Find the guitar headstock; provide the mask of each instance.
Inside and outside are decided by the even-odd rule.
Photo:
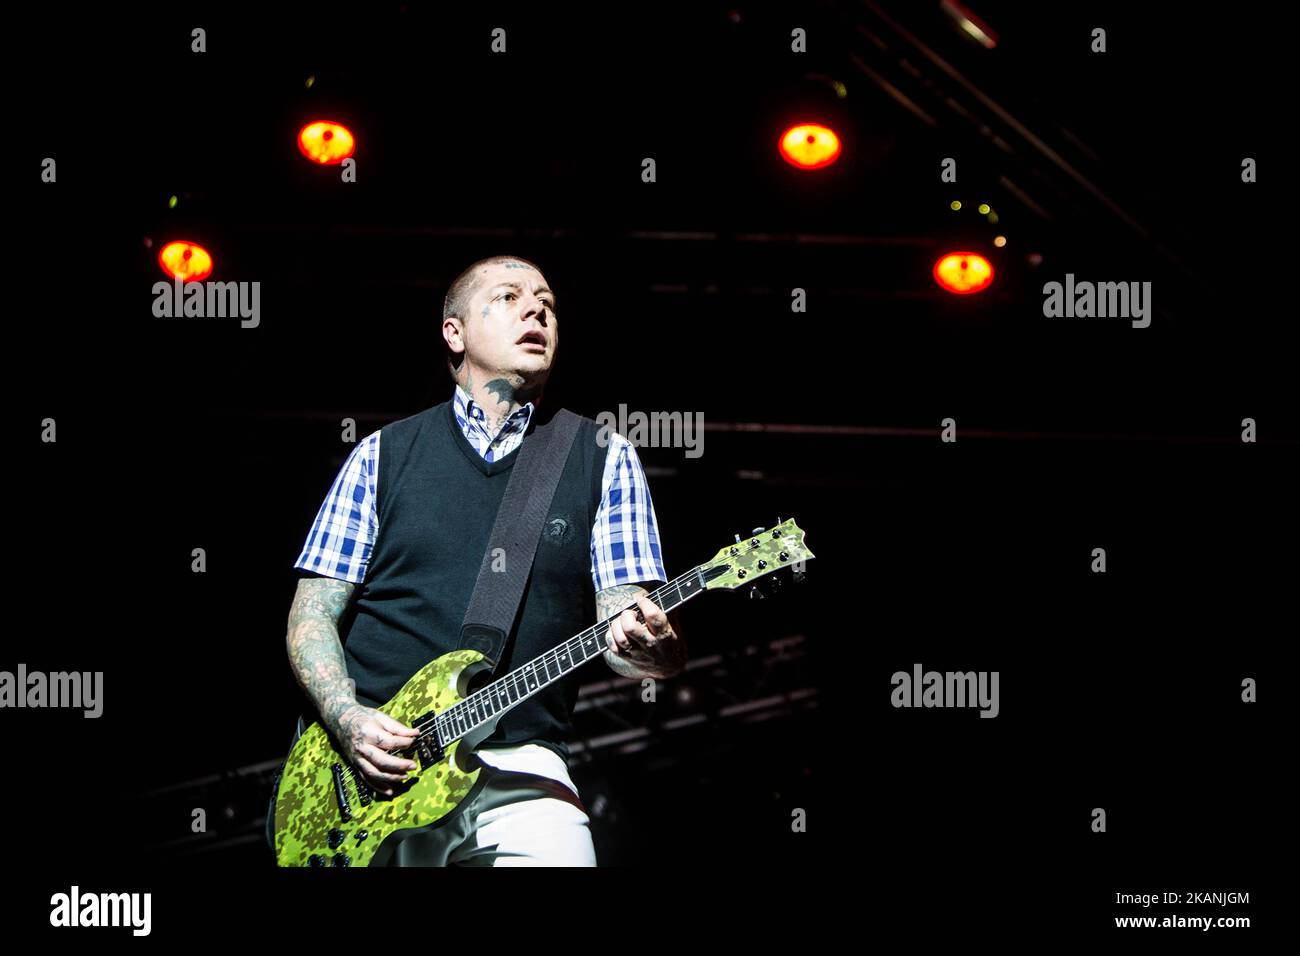
[[[763,577],[786,568],[792,568],[795,581],[803,579],[805,561],[816,556],[804,544],[804,532],[798,528],[793,519],[788,519],[769,529],[758,528],[733,544],[720,549],[712,559],[701,566],[706,588],[735,590],[746,587]],[[750,592],[761,596],[762,591]]]

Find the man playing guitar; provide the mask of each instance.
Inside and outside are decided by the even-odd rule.
[[[417,763],[391,752],[409,747],[417,731],[377,709],[429,660],[454,649],[509,471],[540,417],[543,391],[560,345],[555,297],[537,266],[517,257],[497,256],[475,262],[451,284],[443,306],[442,331],[455,390],[449,401],[369,434],[352,450],[322,505],[295,566],[301,575],[288,620],[287,651],[295,676],[339,750],[376,793],[389,795]],[[665,580],[657,524],[644,471],[632,445],[616,432],[598,440],[594,421],[584,418],[552,503],[501,671],[532,657],[564,635],[627,609],[610,626],[604,658],[613,672],[627,678],[667,678],[683,670],[686,652],[675,618],[643,595]],[[388,865],[596,865],[588,816],[566,769],[566,739],[578,686],[571,674],[506,714],[478,751],[488,783],[447,819],[402,841]]]

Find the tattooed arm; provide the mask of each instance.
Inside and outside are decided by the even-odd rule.
[[[666,614],[648,598],[648,591],[639,585],[620,585],[600,590],[596,596],[598,624],[635,602],[645,622],[638,621],[634,608],[629,608],[613,621],[605,636],[608,646],[604,658],[609,667],[620,676],[635,679],[649,677],[660,679],[676,676],[685,667],[686,649],[678,630],[676,612]]]
[[[299,684],[315,704],[324,726],[335,736],[348,760],[360,771],[372,787],[391,796],[394,786],[417,766],[414,761],[391,754],[409,748],[417,731],[378,710],[356,702],[355,684],[347,677],[344,654],[336,625],[356,585],[332,578],[304,578],[299,581],[288,622],[287,645],[289,657]]]
[[[355,589],[354,583],[327,577],[300,578],[289,617],[286,642],[289,658],[299,685],[314,703],[326,727],[335,729],[342,714],[356,703],[355,686],[347,677],[344,654],[337,628],[338,621]]]

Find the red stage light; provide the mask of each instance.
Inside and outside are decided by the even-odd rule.
[[[839,157],[841,150],[840,140],[836,133],[826,126],[815,124],[800,124],[790,128],[783,133],[779,145],[781,155],[787,162],[801,169],[815,169],[824,167],[832,163]]]
[[[179,279],[183,282],[200,281],[210,275],[213,269],[213,261],[211,255],[203,247],[188,241],[179,240],[166,243],[159,252],[158,261],[164,272],[174,279]]]
[[[981,255],[969,252],[954,252],[941,257],[934,265],[933,274],[936,281],[944,290],[957,294],[969,294],[983,291],[993,282],[994,270],[990,262]]]
[[[298,147],[305,157],[321,165],[337,165],[355,153],[355,140],[350,130],[343,125],[330,121],[317,121],[304,126],[298,136]]]

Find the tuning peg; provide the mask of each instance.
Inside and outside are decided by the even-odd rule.
[[[739,534],[735,534],[735,540],[738,544],[739,543],[741,539]]]
[[[749,597],[752,599],[762,599],[766,596],[757,584],[752,584],[749,593]]]
[[[801,583],[804,581],[806,574],[806,569],[796,568],[792,567],[792,572],[791,576],[794,583]]]
[[[762,527],[757,527],[752,530],[751,534],[755,535],[763,532],[766,529]]]

